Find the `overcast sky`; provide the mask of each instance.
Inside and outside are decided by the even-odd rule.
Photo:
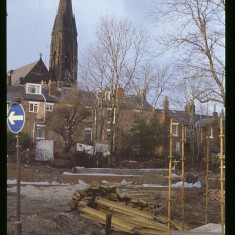
[[[51,33],[59,2],[59,0],[7,0],[7,70],[11,69],[15,69],[35,61],[39,59],[39,53],[43,54],[43,59],[47,67],[49,63],[49,56]],[[78,35],[78,52],[80,56],[84,51],[86,47],[94,38],[95,32],[98,25],[101,14],[119,17],[128,17],[137,24],[141,24],[147,27],[153,27],[153,24],[148,16],[148,11],[153,4],[153,0],[72,0],[73,10],[76,20]]]

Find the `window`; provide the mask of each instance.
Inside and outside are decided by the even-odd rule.
[[[191,130],[187,129],[187,137],[190,137],[190,131]]]
[[[213,133],[213,127],[210,127],[210,131],[209,129],[210,133],[209,131],[210,135],[209,138],[214,138]]]
[[[90,143],[92,140],[92,129],[90,128],[85,128],[85,131],[84,140],[86,143]]]
[[[178,136],[178,124],[180,123],[173,123],[172,128],[172,135],[174,136]]]
[[[141,112],[138,110],[134,112],[134,125],[138,125],[140,121],[141,117]]]
[[[184,138],[186,139],[184,139],[186,142],[187,138],[190,138],[190,128],[185,126],[184,133]]]
[[[26,93],[35,94],[41,94],[41,85],[39,84],[35,84],[27,83],[27,88]]]
[[[105,99],[110,100],[111,100],[111,92],[107,91],[105,93]]]
[[[98,99],[102,99],[102,91],[97,91],[97,97]]]
[[[46,111],[51,112],[53,111],[53,105],[55,104],[50,103],[46,103]]]
[[[41,124],[36,124],[36,139],[45,139],[45,125]]]
[[[107,123],[110,124],[112,120],[112,110],[113,109],[109,108],[107,110]]]
[[[176,142],[176,150],[175,148],[176,153],[180,153],[180,142]]]
[[[39,111],[39,103],[37,102],[29,102],[29,112],[31,112],[38,113]]]

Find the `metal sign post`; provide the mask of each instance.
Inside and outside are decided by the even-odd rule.
[[[25,121],[25,113],[23,108],[21,104],[17,103],[15,103],[11,105],[8,111],[8,115],[7,122],[8,126],[11,131],[12,132],[16,134],[16,138],[17,164],[17,204],[16,209],[17,221],[15,222],[16,228],[16,235],[22,235],[22,223],[20,219],[20,177],[21,179],[20,170],[20,164],[19,147],[20,149],[19,140],[19,134],[18,134],[23,128]]]

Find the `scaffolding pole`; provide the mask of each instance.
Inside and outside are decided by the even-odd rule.
[[[185,142],[184,129],[184,125],[182,125],[182,141],[181,139],[182,143],[182,159],[181,157],[182,165],[182,230],[184,231],[185,214],[184,211],[184,198],[185,200],[184,195],[184,179],[185,181],[184,175],[185,171],[184,173],[184,167],[185,155],[184,157],[185,151],[184,146]]]
[[[209,223],[208,222],[208,196],[209,180],[208,182],[209,174],[209,134],[207,137],[207,144],[206,159],[206,200],[205,215],[205,224]]]
[[[171,118],[170,125],[170,146],[169,163],[169,168],[168,185],[168,235],[170,235],[171,223],[171,189],[172,173],[172,157],[173,159],[172,152],[172,120]]]
[[[220,234],[224,235],[224,175],[223,171],[224,165],[224,153],[223,147],[224,149],[223,143],[224,139],[223,128],[223,120],[224,119],[220,118],[220,174],[221,190],[221,219],[222,233]]]

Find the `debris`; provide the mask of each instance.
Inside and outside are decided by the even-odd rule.
[[[71,210],[78,210],[81,214],[83,216],[105,225],[106,221],[106,215],[111,214],[112,216],[111,227],[113,230],[126,232],[130,234],[159,234],[167,231],[167,223],[168,221],[165,210],[167,202],[160,197],[159,193],[153,190],[148,190],[140,189],[138,186],[130,184],[104,182],[100,184],[87,185],[84,189],[75,191],[72,196],[72,199],[69,204]],[[171,220],[171,228],[177,230],[182,230],[182,225],[180,222]],[[189,230],[188,226],[184,226]]]
[[[221,190],[219,189],[212,189],[208,190],[208,196],[211,200],[215,201],[219,201],[220,203],[221,199]]]

